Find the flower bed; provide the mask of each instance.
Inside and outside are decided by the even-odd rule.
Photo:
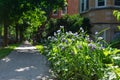
[[[109,47],[109,45],[106,45],[105,41],[100,37],[96,37],[96,41],[90,40],[89,34],[88,36],[81,27],[78,33],[72,33],[71,31],[67,32],[64,32],[64,28],[65,27],[61,26],[61,29],[54,33],[54,36],[49,36],[47,41],[46,42],[46,46],[44,46],[44,52],[48,58],[51,64],[52,71],[55,77],[57,77],[58,80],[99,80],[110,80],[114,79],[116,80],[120,78],[119,75],[119,66],[116,65],[118,64],[114,64],[114,60],[115,61],[113,57],[119,52],[119,50]]]

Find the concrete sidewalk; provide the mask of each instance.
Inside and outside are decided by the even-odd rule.
[[[14,50],[11,54],[4,58],[5,59],[0,60],[0,80],[52,80],[54,79],[50,79],[49,67],[48,66],[46,63],[47,63],[47,60],[45,56],[41,55],[40,54],[36,49],[35,47],[30,45],[31,44],[25,44],[23,45],[22,45]]]

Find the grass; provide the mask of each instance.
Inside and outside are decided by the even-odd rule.
[[[42,54],[43,54],[44,50],[44,46],[40,44],[35,46],[38,51]]]
[[[8,46],[3,48],[0,48],[0,59],[5,57],[6,56],[18,46],[21,44],[12,44]]]

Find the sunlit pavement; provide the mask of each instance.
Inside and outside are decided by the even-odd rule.
[[[25,44],[23,45],[19,46],[21,47],[16,48],[16,50],[11,53],[11,54],[4,58],[5,59],[0,60],[0,80],[52,80],[54,79],[50,79],[49,66],[48,68],[47,62],[48,64],[46,57],[45,58],[42,54],[41,56],[40,53],[36,50],[34,46],[32,46],[29,44]]]

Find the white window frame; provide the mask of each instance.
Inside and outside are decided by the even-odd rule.
[[[106,0],[104,0],[105,2],[105,4],[102,6],[98,6],[98,0],[96,0],[96,6],[97,8],[106,7],[106,3],[107,3]]]
[[[84,0],[84,7],[83,11],[82,10],[82,2],[83,0],[80,0],[80,12],[86,12],[85,11],[87,10],[87,5],[86,7],[87,3],[87,0]],[[88,2],[88,4],[89,4],[89,3]]]

